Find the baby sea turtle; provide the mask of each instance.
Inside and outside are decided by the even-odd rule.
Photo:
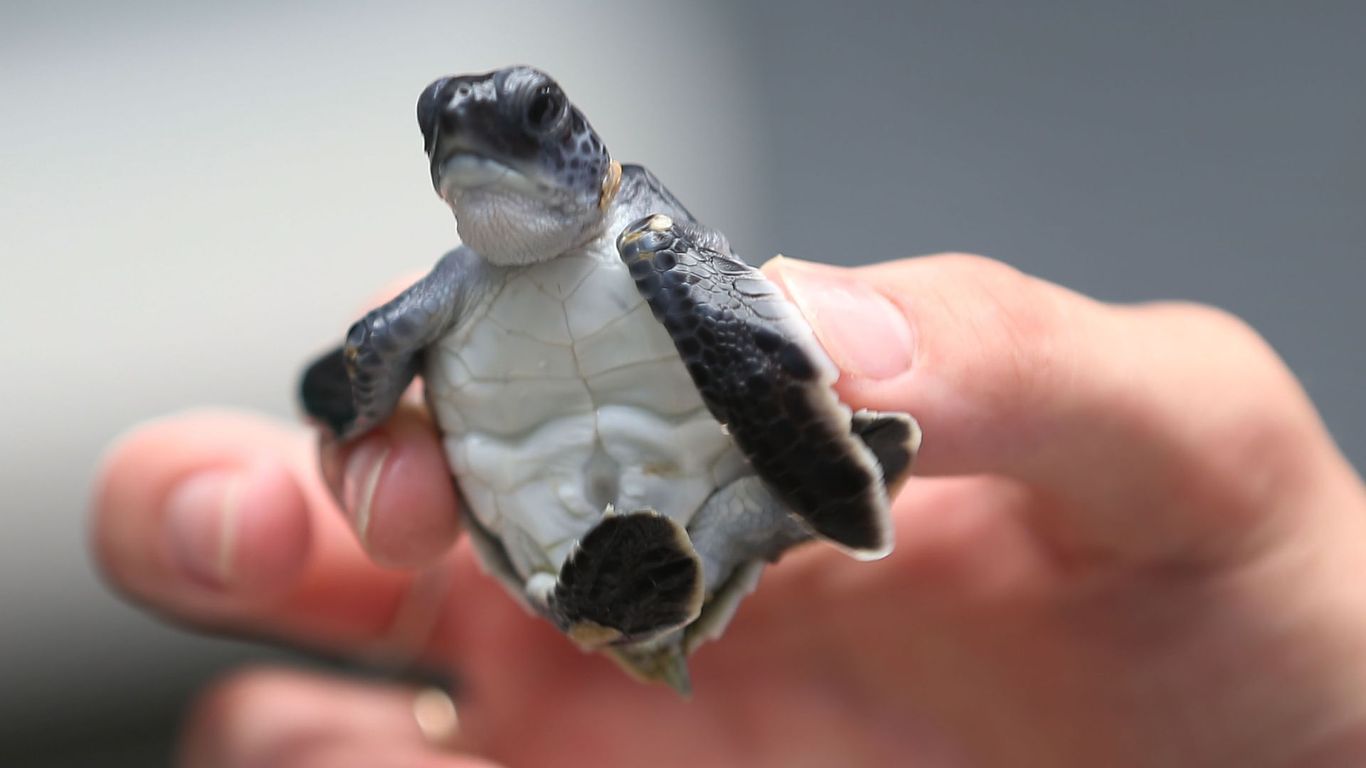
[[[301,386],[305,410],[343,440],[353,439],[385,420],[414,376],[423,376],[426,396],[467,511],[466,524],[484,566],[530,609],[554,623],[583,648],[608,650],[630,673],[688,690],[686,656],[699,644],[720,635],[743,597],[754,588],[764,563],[814,536],[864,560],[890,552],[889,496],[905,477],[921,438],[916,421],[902,413],[851,412],[830,389],[838,374],[802,317],[771,282],[733,253],[724,235],[703,225],[644,167],[619,164],[554,80],[533,68],[513,67],[490,73],[441,78],[423,90],[416,107],[436,192],[452,207],[463,244],[445,255],[427,276],[352,326],[343,345],[308,367]]]

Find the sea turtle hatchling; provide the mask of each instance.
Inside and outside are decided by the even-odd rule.
[[[815,536],[861,559],[881,558],[892,549],[888,499],[907,472],[921,439],[917,423],[907,414],[849,410],[830,389],[838,374],[805,321],[768,279],[733,254],[724,235],[702,225],[644,167],[619,164],[554,80],[533,68],[513,67],[490,73],[441,78],[424,89],[416,107],[435,190],[452,208],[463,245],[445,254],[427,276],[352,326],[343,345],[310,365],[301,384],[305,411],[345,441],[385,421],[414,375],[423,375],[426,396],[468,513],[466,525],[482,562],[516,597],[583,647],[609,651],[630,673],[688,690],[686,656],[700,643],[719,636],[743,597],[753,589],[764,563]]]

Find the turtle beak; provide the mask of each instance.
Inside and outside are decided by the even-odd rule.
[[[429,157],[435,152],[438,137],[440,117],[446,99],[442,97],[444,91],[453,78],[445,77],[432,82],[421,94],[417,103],[417,119],[424,138],[424,150]]]
[[[498,98],[490,74],[440,78],[431,84],[418,96],[417,119],[424,138],[424,147],[434,172],[452,154],[459,151],[472,152],[503,160],[514,154],[507,145],[507,132],[497,108]]]
[[[493,102],[489,96],[476,94],[475,88],[488,77],[465,76],[461,77],[445,77],[432,82],[419,96],[417,107],[417,119],[424,138],[424,150],[434,159],[443,138],[459,137],[484,126],[490,119],[487,106]],[[476,102],[483,102],[483,108]]]

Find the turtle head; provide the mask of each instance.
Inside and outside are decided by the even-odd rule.
[[[462,240],[491,263],[514,265],[547,260],[589,240],[600,232],[621,171],[580,111],[568,101],[559,85],[544,73],[529,67],[512,67],[485,74],[445,77],[430,84],[418,98],[417,113],[436,191],[453,208]]]

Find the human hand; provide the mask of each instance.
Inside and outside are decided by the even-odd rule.
[[[93,537],[100,563],[115,586],[165,616],[211,630],[264,636],[344,654],[405,653],[458,673],[460,730],[450,744],[434,745],[416,728],[410,692],[283,673],[253,672],[218,686],[192,717],[182,757],[190,765],[479,765],[473,754],[511,765],[1221,765],[1357,765],[1366,749],[1366,596],[1354,580],[1366,553],[1366,492],[1288,371],[1252,331],[1221,312],[1191,305],[1107,306],[982,259],[949,255],[845,270],[778,260],[766,268],[798,304],[841,369],[840,394],[851,406],[913,412],[927,435],[912,479],[895,503],[897,551],[883,562],[858,563],[821,544],[803,547],[769,570],[724,637],[693,657],[694,699],[628,680],[604,658],[582,655],[546,623],[529,617],[474,565],[467,543],[456,541],[458,513],[438,441],[420,409],[408,406],[378,432],[345,449],[327,448],[320,477],[314,439],[305,431],[233,413],[195,413],[144,426],[119,444],[108,461],[98,492]]]

